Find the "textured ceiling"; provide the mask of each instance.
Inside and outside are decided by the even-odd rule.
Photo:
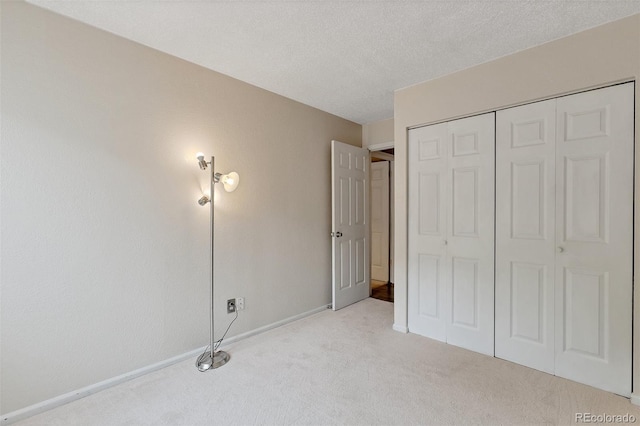
[[[200,65],[359,123],[366,123],[393,116],[393,94],[394,90],[432,79],[608,22],[640,12],[640,0],[561,0],[387,1],[366,0],[352,1],[237,1],[157,1],[133,0],[90,1],[86,0],[64,1],[29,0],[32,3]]]

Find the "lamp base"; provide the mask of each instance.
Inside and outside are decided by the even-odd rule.
[[[196,363],[198,370],[202,372],[220,367],[224,365],[229,361],[230,357],[228,353],[223,351],[219,351],[215,352],[213,356],[213,361],[211,358],[211,353],[212,352],[208,351],[202,354],[198,359]]]

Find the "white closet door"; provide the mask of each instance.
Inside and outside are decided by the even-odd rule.
[[[447,123],[443,123],[410,130],[408,135],[409,163],[409,175],[408,256],[408,325],[411,332],[446,342],[446,319],[450,310],[447,302],[449,261],[446,254],[448,192],[444,189],[449,175],[447,166],[448,138]]]
[[[409,136],[409,331],[493,356],[494,336],[494,203],[495,150],[494,113],[478,116],[411,130]]]
[[[494,355],[494,255],[495,133],[495,113],[448,122],[449,162],[449,175],[447,192],[449,196],[447,254],[450,269],[448,275],[450,313],[447,317],[447,343],[490,355]]]
[[[556,374],[564,377],[627,396],[631,393],[632,262],[633,224],[633,157],[634,101],[633,84],[627,84],[560,98],[557,103],[557,160],[556,237],[557,241],[556,274]]]
[[[554,370],[554,347],[555,211],[555,153],[556,131],[556,99],[504,110],[496,112],[496,294],[495,356],[553,374]]]

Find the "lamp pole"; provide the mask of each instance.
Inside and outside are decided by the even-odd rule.
[[[214,179],[215,169],[215,157],[211,155],[210,168],[210,177],[209,181],[210,185],[210,252],[211,256],[210,273],[210,358],[213,363],[215,353],[214,344],[214,280],[215,282],[214,273],[215,258],[214,247],[214,227],[215,223],[214,200],[214,190],[215,183]]]
[[[215,175],[215,158],[211,155],[211,160],[209,164],[210,168],[210,197],[209,201],[210,205],[210,256],[211,254],[210,274],[210,349],[201,355],[196,362],[197,369],[202,372],[220,367],[228,362],[230,358],[229,354],[223,351],[215,352],[214,327],[214,272],[215,250],[214,238],[215,234],[215,221],[214,202],[215,198],[214,187],[216,182]],[[204,167],[203,158],[200,163],[202,168]]]

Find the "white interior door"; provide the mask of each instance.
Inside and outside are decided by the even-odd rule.
[[[370,175],[371,179],[371,279],[380,281],[389,282],[389,171],[389,161],[378,161],[371,163]]]
[[[556,375],[568,378],[629,397],[631,390],[631,366],[633,227],[633,179],[634,87],[632,83],[560,98],[557,102],[556,195],[556,330]]]
[[[554,370],[554,342],[555,218],[555,189],[556,99],[497,111],[496,125],[496,293],[495,356],[553,374]]]
[[[336,141],[332,141],[331,147],[332,155],[332,285],[333,309],[336,310],[369,297],[370,281],[369,222],[369,150]]]
[[[408,261],[409,287],[409,327],[410,331],[493,356],[494,342],[494,178],[495,174],[494,155],[494,112],[479,116],[413,129],[409,133],[409,257]]]

